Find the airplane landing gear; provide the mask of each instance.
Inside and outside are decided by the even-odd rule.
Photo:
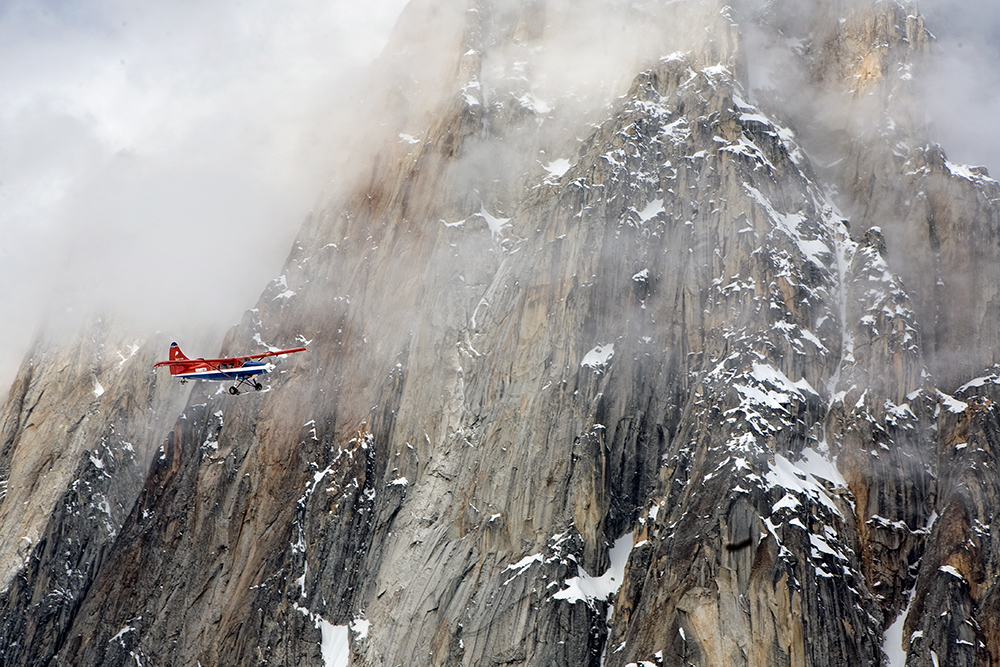
[[[250,385],[256,392],[262,391],[264,387],[259,381],[252,377],[244,376],[238,379],[234,385],[229,388],[229,393],[233,395],[241,394],[240,389],[244,384]]]

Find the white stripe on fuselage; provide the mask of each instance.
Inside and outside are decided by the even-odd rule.
[[[177,374],[174,377],[190,379],[200,379],[224,381],[245,376],[250,376],[267,373],[269,369],[267,364],[248,364],[238,368],[224,369],[211,369]]]

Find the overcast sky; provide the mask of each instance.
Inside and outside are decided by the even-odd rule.
[[[927,27],[935,36],[935,58],[927,89],[927,111],[931,122],[933,139],[942,145],[950,160],[961,163],[988,166],[992,178],[1000,178],[1000,57],[1000,3],[996,0],[924,0],[919,4]]]
[[[324,129],[335,115],[345,77],[372,61],[381,50],[405,0],[232,0],[166,0],[144,3],[117,0],[0,0],[0,343],[0,384],[4,393],[46,309],[123,308],[152,329],[176,329],[179,335],[206,326],[219,339],[280,270],[298,228],[329,176],[329,133]]]
[[[405,0],[229,0],[164,0],[144,4],[119,0],[0,0],[0,344],[0,392],[6,389],[46,309],[124,308],[149,329],[183,333],[199,329],[219,338],[254,302],[268,280],[278,273],[299,225],[329,179],[329,125],[343,99],[343,78],[371,61],[381,50]],[[985,165],[1000,176],[1000,4],[994,0],[925,0],[920,4],[942,55],[931,82],[928,106],[937,138],[953,161]]]

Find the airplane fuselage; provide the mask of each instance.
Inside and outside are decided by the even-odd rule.
[[[251,377],[269,372],[269,363],[254,361],[246,361],[242,365],[228,364],[211,365],[194,362],[173,376],[185,380],[189,379],[223,381],[229,381],[247,377]]]

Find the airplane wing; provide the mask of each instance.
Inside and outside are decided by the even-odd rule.
[[[274,351],[252,355],[244,355],[234,358],[240,360],[253,359],[257,359],[294,353],[305,351],[305,347],[294,348]],[[224,361],[222,360],[209,360],[212,361]],[[223,360],[227,362],[231,360]]]
[[[251,355],[243,355],[235,357],[225,358],[215,358],[207,359],[203,358],[193,359],[179,359],[167,361],[162,361],[154,364],[154,368],[162,366],[178,365],[207,364],[215,368],[223,364],[234,364],[243,361],[283,355],[305,351],[306,347],[295,348],[273,351]]]

